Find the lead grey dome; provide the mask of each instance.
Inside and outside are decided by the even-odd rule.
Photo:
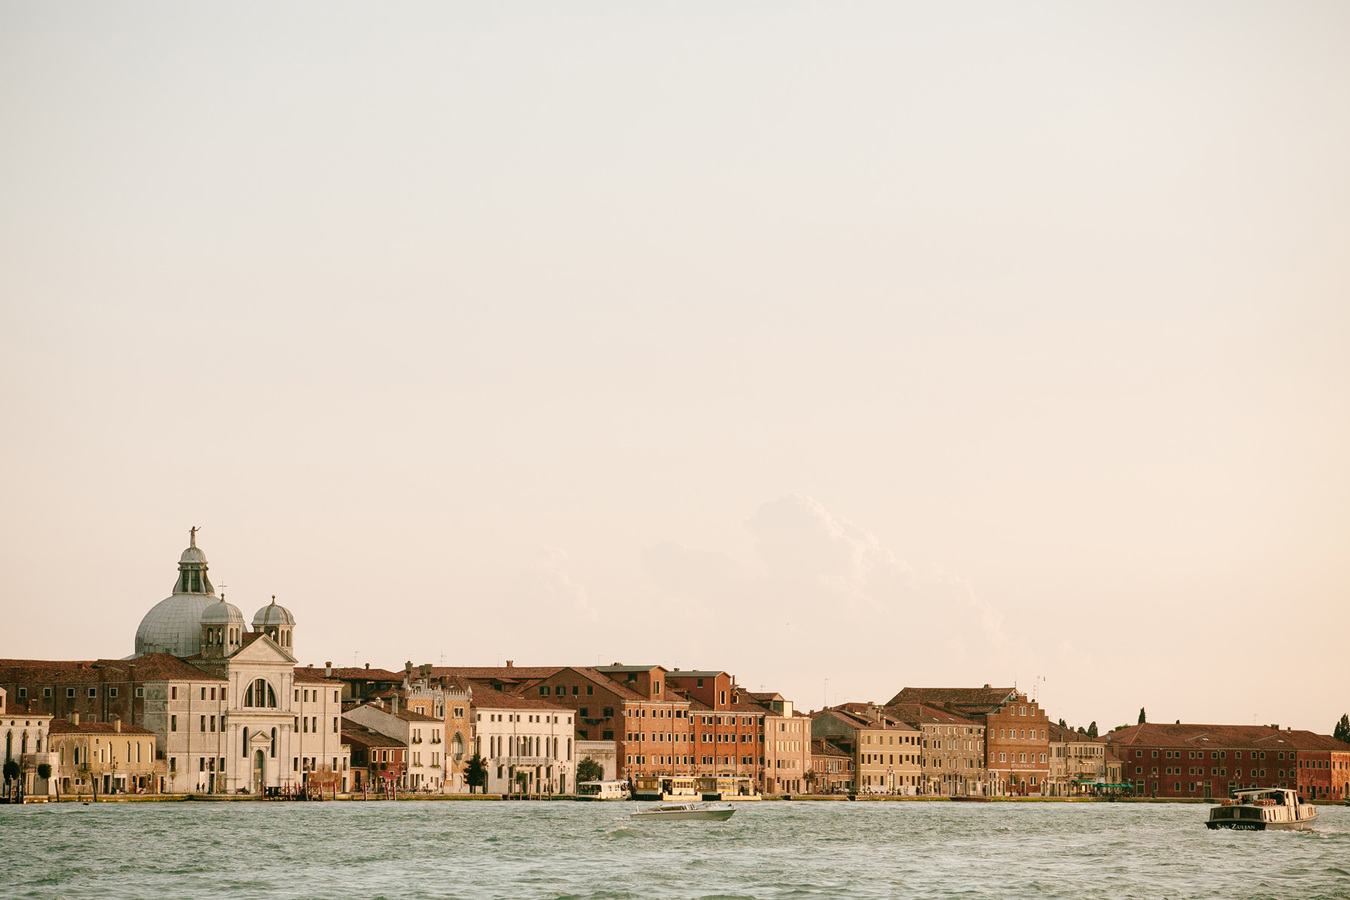
[[[180,556],[178,577],[172,594],[154,606],[142,619],[135,636],[135,656],[160,652],[182,657],[197,655],[201,649],[201,621],[203,613],[218,602],[207,573],[208,566],[205,555],[196,544],[196,527],[190,530],[190,545]]]
[[[271,603],[259,609],[253,617],[252,623],[254,631],[260,631],[269,626],[279,626],[294,627],[295,619],[292,613],[285,607],[277,604],[274,595]]]
[[[223,595],[218,601],[206,607],[199,620],[201,625],[211,625],[234,626],[242,629],[245,621],[241,611],[235,606],[225,600]]]

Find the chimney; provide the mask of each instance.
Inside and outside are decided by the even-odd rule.
[[[410,660],[405,662],[405,673],[410,674],[412,670],[413,666]]]
[[[513,660],[506,660],[506,667],[508,668],[512,668],[514,664]]]
[[[394,715],[398,713],[399,699],[397,693],[391,697],[391,711]]]
[[[370,670],[370,663],[366,661],[365,666],[364,666],[366,670]]]
[[[72,712],[70,715],[70,721],[73,726],[79,726],[80,722],[80,714],[77,712]]]
[[[114,717],[114,733],[121,733],[122,727],[122,723],[120,717]]]
[[[328,678],[332,676],[332,661],[325,661],[325,678]]]

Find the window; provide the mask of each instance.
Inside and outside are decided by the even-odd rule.
[[[144,698],[144,687],[136,687],[134,690],[134,696],[137,698]]]
[[[89,698],[95,698],[97,695],[97,688],[93,687],[89,687],[87,693]]]
[[[177,731],[177,719],[176,715],[170,715],[170,724],[169,731]]]

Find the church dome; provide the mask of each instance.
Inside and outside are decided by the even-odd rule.
[[[196,545],[196,527],[190,530],[190,545],[180,557],[178,577],[172,594],[154,606],[143,618],[137,630],[135,640],[135,656],[160,652],[182,657],[194,656],[201,651],[201,619],[207,609],[220,603],[208,578],[205,554]],[[238,610],[227,604],[241,618]]]
[[[261,631],[265,628],[279,626],[294,627],[295,621],[293,614],[285,607],[277,604],[274,594],[271,603],[258,610],[253,617],[252,623],[254,631]]]
[[[218,601],[205,608],[199,620],[201,625],[214,625],[244,627],[244,618],[241,611],[235,606],[227,602],[222,595]]]

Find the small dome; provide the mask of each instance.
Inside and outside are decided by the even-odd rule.
[[[235,626],[242,628],[244,624],[244,619],[241,611],[235,606],[225,601],[223,595],[219,601],[207,607],[201,614],[200,621],[201,625],[212,625]]]
[[[207,561],[203,551],[194,545],[184,550],[180,557],[180,563],[192,563],[205,565]]]
[[[295,623],[294,615],[285,607],[278,605],[274,595],[270,604],[261,608],[255,614],[252,621],[253,630],[258,631],[270,626],[277,626],[294,627]]]

